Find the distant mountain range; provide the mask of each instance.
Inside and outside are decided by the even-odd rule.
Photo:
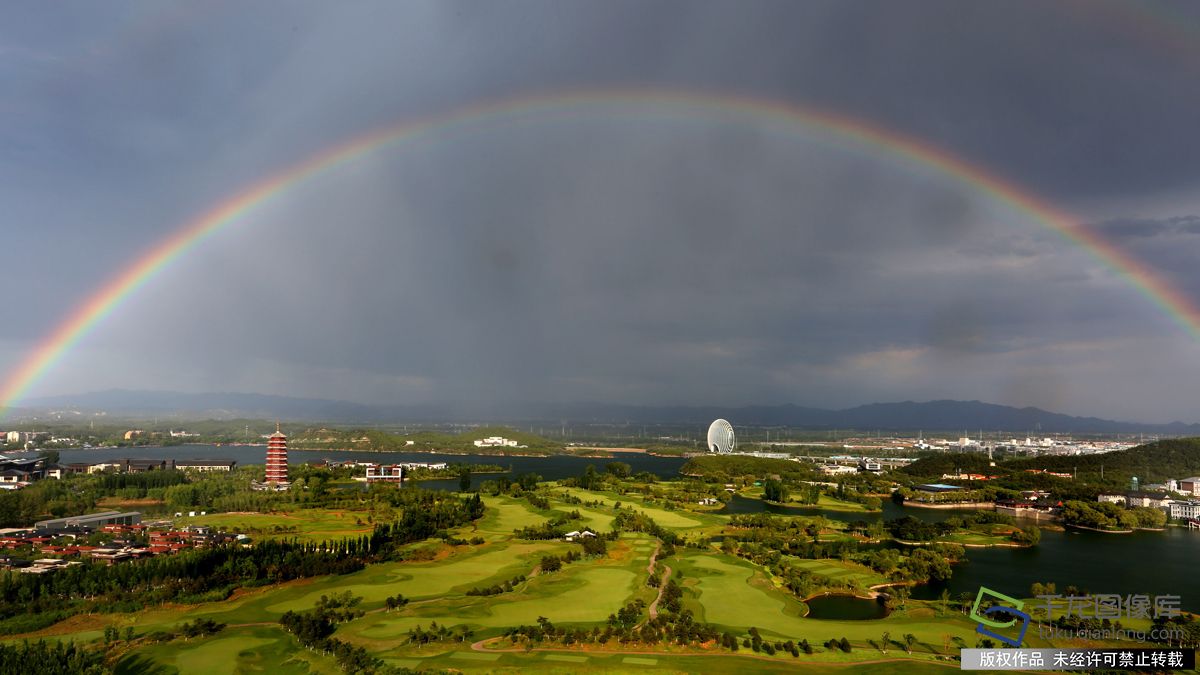
[[[652,424],[705,424],[719,416],[728,419],[736,426],[784,426],[793,428],[898,431],[928,430],[1005,431],[1016,433],[1145,433],[1175,435],[1200,435],[1200,423],[1150,424],[1071,416],[1029,407],[1019,408],[973,401],[947,401],[875,403],[837,411],[791,405],[728,407],[702,406],[640,406],[588,403],[427,404],[408,406],[377,406],[340,401],[239,393],[188,393],[160,391],[109,390],[82,394],[48,397],[26,401],[16,416],[51,412],[89,414],[103,412],[112,417],[131,418],[225,419],[248,418],[359,423],[402,422],[522,422],[535,421]]]

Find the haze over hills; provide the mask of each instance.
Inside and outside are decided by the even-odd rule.
[[[88,415],[101,412],[114,417],[144,418],[148,416],[186,419],[267,418],[337,422],[506,422],[543,420],[608,423],[704,424],[720,416],[731,420],[735,425],[792,427],[796,428],[910,431],[929,430],[1004,431],[1038,433],[1113,433],[1200,434],[1200,424],[1179,422],[1152,424],[1065,415],[1030,407],[1019,408],[976,401],[944,401],[875,403],[839,410],[830,410],[785,404],[735,407],[701,406],[643,406],[590,403],[427,404],[403,406],[376,406],[342,401],[241,393],[190,393],[163,391],[108,390],[74,395],[55,396],[28,400],[12,417],[40,416],[49,413]]]

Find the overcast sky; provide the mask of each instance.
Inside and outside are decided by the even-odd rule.
[[[685,111],[628,103],[567,112],[531,109],[386,147],[316,176],[202,242],[130,297],[30,390],[35,396],[118,388],[254,392],[384,403],[505,400],[728,405],[791,403],[829,408],[890,400],[971,399],[1138,421],[1200,420],[1200,342],[1115,270],[1035,220],[935,167],[835,139],[816,129],[700,105]],[[749,97],[823,109],[935,146],[1067,211],[1196,302],[1200,294],[1200,6],[1189,2],[645,2],[167,2],[141,3],[10,3],[0,10],[0,249],[4,262],[0,372],[9,373],[94,291],[186,223],[252,183],[359,134],[485,102],[579,90],[634,88]]]

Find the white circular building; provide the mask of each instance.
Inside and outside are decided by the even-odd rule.
[[[728,454],[732,452],[735,446],[735,437],[732,425],[724,419],[716,419],[710,426],[708,430],[707,439],[708,448],[711,452],[723,454]]]

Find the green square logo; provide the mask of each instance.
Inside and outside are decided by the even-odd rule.
[[[1016,622],[1015,618],[1007,621],[997,621],[987,617],[979,612],[981,603],[987,596],[1006,602],[1007,606],[1018,611],[1023,611],[1024,602],[981,586],[969,615],[970,619],[978,623],[994,628],[1007,628],[1013,626]]]

